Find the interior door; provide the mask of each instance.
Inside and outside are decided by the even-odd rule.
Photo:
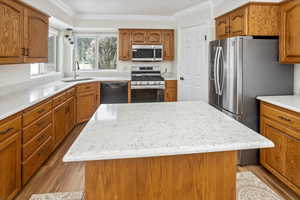
[[[206,25],[199,25],[191,27],[182,28],[180,41],[182,47],[180,52],[179,71],[180,76],[179,87],[179,101],[201,101],[208,102],[208,81],[209,83],[208,74],[208,43],[206,39],[208,32]]]

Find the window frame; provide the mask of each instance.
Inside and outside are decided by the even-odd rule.
[[[114,72],[118,70],[117,66],[117,64],[115,69],[98,69],[99,57],[99,41],[101,37],[106,36],[115,36],[117,39],[117,46],[116,55],[118,58],[118,54],[119,40],[118,33],[117,31],[113,31],[111,32],[85,33],[76,33],[74,34],[75,42],[73,55],[73,65],[75,66],[76,57],[77,53],[77,39],[80,38],[96,38],[96,48],[95,46],[96,53],[96,57],[94,65],[92,70],[77,70],[80,72],[110,72],[110,71]],[[115,61],[118,62],[118,59]],[[72,70],[73,72],[73,67]]]
[[[59,39],[59,33],[56,29],[50,28],[49,29],[48,39],[52,36],[56,37],[55,38],[54,47],[54,65],[55,70],[50,72],[46,72],[46,64],[48,63],[35,63],[31,64],[31,68],[33,64],[34,65],[38,64],[38,73],[34,74],[32,74],[32,70],[30,67],[30,76],[34,78],[36,77],[48,75],[54,74],[59,72],[58,66],[59,54],[58,56],[59,49],[58,51],[59,43],[58,45]]]

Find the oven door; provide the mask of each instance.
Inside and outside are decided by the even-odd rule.
[[[164,102],[164,90],[162,89],[137,89],[131,91],[131,99],[132,103],[145,103],[160,102]]]

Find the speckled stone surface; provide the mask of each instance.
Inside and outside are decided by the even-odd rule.
[[[36,86],[36,87],[13,93],[4,96],[0,96],[0,120],[1,120],[9,116],[19,112],[46,99],[65,90],[74,86],[78,84],[91,82],[104,81],[129,81],[131,77],[107,77],[99,78],[99,77],[92,80],[76,82],[71,83],[67,83],[60,81],[56,81],[52,82],[42,85]]]
[[[245,126],[229,117],[206,103],[200,102],[177,102],[173,103],[158,103],[136,104],[102,105],[97,111],[64,157],[65,162],[129,158],[160,156],[199,153],[227,151],[273,147],[273,143]]]
[[[257,97],[257,99],[262,101],[268,103],[284,108],[292,111],[299,112],[300,112],[300,96],[295,95],[292,95],[288,96],[273,96]]]
[[[84,200],[84,193],[82,192],[67,192],[65,193],[56,193],[40,194],[36,194],[31,196],[30,200]]]
[[[282,198],[273,191],[265,184],[254,175],[253,173],[249,172],[241,172],[243,173],[238,173],[237,178],[237,199],[240,200],[285,200]]]

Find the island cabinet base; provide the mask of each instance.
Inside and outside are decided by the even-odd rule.
[[[225,152],[186,155],[184,155],[144,158],[126,159],[95,161],[86,162],[85,171],[85,187],[87,200],[218,200],[222,199],[231,200],[236,200],[236,167],[237,151]]]

